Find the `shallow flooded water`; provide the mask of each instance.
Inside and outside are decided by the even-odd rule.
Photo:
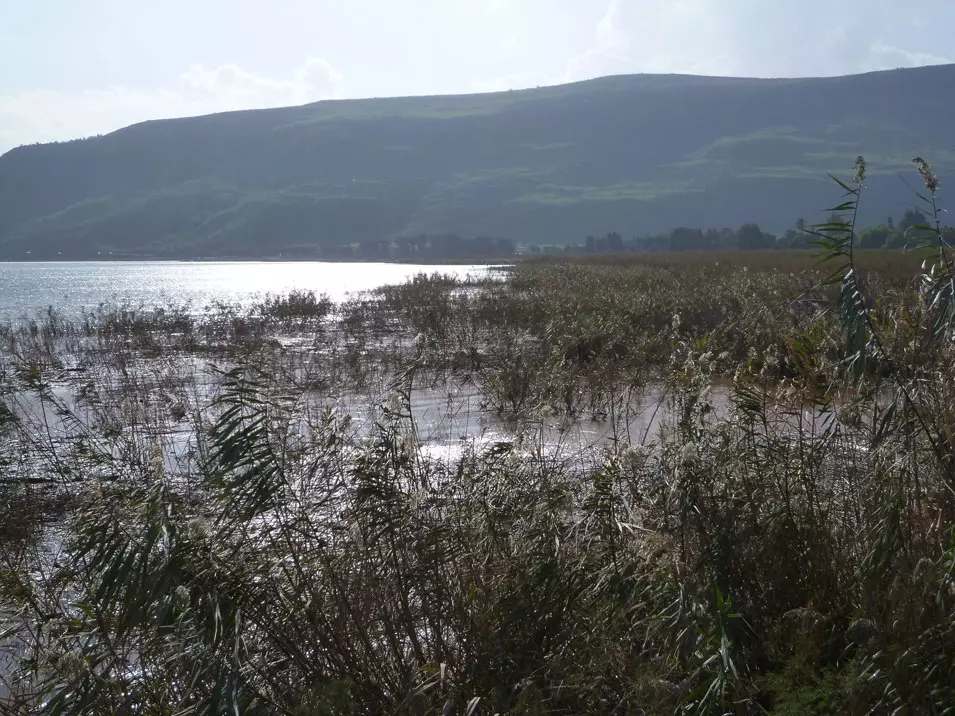
[[[276,295],[296,291],[313,291],[317,294],[326,294],[336,303],[355,293],[404,282],[419,274],[447,274],[460,278],[485,274],[489,267],[474,265],[427,265],[382,263],[282,262],[141,262],[102,261],[98,262],[0,262],[0,321],[9,321],[45,310],[52,306],[65,315],[94,309],[101,304],[153,307],[171,304],[188,304],[198,310],[213,301],[245,305],[268,294]]]
[[[415,388],[411,395],[411,411],[416,439],[421,453],[431,458],[453,462],[469,449],[481,450],[503,442],[510,443],[519,442],[524,450],[539,451],[571,463],[586,466],[597,464],[617,445],[641,446],[657,440],[663,426],[672,423],[672,407],[664,386],[657,384],[649,387],[619,414],[600,419],[555,414],[548,411],[530,411],[513,416],[487,409],[483,396],[475,388],[453,385]],[[387,392],[373,395],[350,394],[337,404],[352,415],[362,430],[369,430],[380,414],[379,406],[388,400]],[[711,397],[716,415],[724,414],[729,406],[729,389],[721,385]]]
[[[652,384],[614,414],[600,419],[558,414],[545,410],[526,411],[516,415],[502,414],[488,408],[484,397],[474,386],[450,382],[416,387],[410,392],[411,419],[399,420],[401,429],[411,436],[421,455],[451,464],[469,450],[481,451],[500,443],[518,444],[521,450],[544,454],[584,468],[599,464],[615,446],[643,446],[657,439],[663,426],[673,423],[673,406],[663,385]],[[72,441],[80,434],[101,435],[108,416],[123,416],[127,423],[121,427],[122,439],[95,438],[101,448],[114,441],[113,452],[135,445],[141,451],[157,450],[170,474],[193,474],[197,467],[196,412],[192,410],[174,418],[169,415],[174,399],[169,389],[144,378],[140,395],[110,397],[106,391],[84,396],[88,379],[80,371],[67,375],[48,387],[44,401],[32,392],[8,397],[7,403],[20,418],[29,440],[48,445],[51,451],[76,449]],[[297,413],[315,419],[327,407],[348,418],[357,437],[369,437],[383,417],[383,407],[395,399],[385,382],[374,388],[312,391],[294,396]],[[210,367],[194,360],[181,366],[190,383],[188,400],[208,422],[218,413],[214,401],[222,386]],[[710,395],[716,415],[725,414],[729,407],[729,387],[717,386]],[[33,479],[30,465],[13,463],[6,465],[7,478]],[[119,401],[104,410],[113,399]]]

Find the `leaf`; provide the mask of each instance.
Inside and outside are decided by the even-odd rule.
[[[830,174],[830,178],[837,184],[849,193],[854,195],[858,193],[858,188],[851,187],[834,175]]]
[[[891,435],[895,427],[895,422],[898,406],[898,395],[896,395],[892,402],[889,404],[880,417],[873,436],[873,447],[877,447],[884,443]]]

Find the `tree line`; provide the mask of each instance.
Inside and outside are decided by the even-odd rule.
[[[593,254],[791,249],[813,249],[815,239],[813,227],[800,218],[792,228],[779,235],[763,231],[757,223],[747,223],[738,228],[707,229],[680,227],[658,234],[648,234],[627,239],[617,232],[611,232],[603,236],[587,236],[583,243],[546,246],[527,244],[524,250],[533,253],[574,253]],[[452,232],[403,236],[388,240],[361,241],[357,243],[322,247],[321,257],[345,260],[409,260],[511,258],[518,252],[517,242],[509,238],[485,236],[466,238]],[[900,249],[926,232],[929,220],[919,209],[910,209],[897,221],[890,216],[883,224],[868,227],[856,235],[856,246],[865,249]],[[955,228],[943,228],[943,235],[955,242]]]
[[[747,223],[738,228],[706,229],[679,227],[663,233],[637,236],[627,240],[615,231],[602,236],[588,236],[582,244],[569,244],[565,246],[528,246],[531,253],[583,253],[587,254],[620,253],[794,249],[810,249],[815,247],[814,227],[799,219],[792,228],[778,236],[764,231],[756,223]],[[916,209],[908,209],[898,221],[889,216],[885,223],[869,227],[856,235],[856,246],[865,249],[900,249],[926,233],[929,220],[924,213]],[[955,241],[955,228],[945,227],[942,231],[945,237]]]
[[[465,238],[455,233],[441,233],[432,235],[424,234],[398,237],[392,240],[364,241],[353,244],[322,247],[322,255],[329,258],[367,260],[404,260],[470,258],[504,258],[513,257],[517,252],[516,241],[507,238],[484,236]]]

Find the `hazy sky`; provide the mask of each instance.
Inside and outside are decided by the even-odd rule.
[[[20,144],[104,133],[144,119],[303,103],[320,99],[470,92],[527,87],[622,73],[665,72],[755,76],[832,75],[954,61],[950,29],[955,26],[955,0],[403,0],[169,0],[0,0],[0,152]]]

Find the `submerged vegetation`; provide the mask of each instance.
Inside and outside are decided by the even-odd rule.
[[[866,169],[862,162],[833,218],[814,231],[824,263],[786,252],[662,255],[520,264],[504,277],[462,282],[436,274],[335,305],[312,293],[269,298],[250,310],[220,304],[201,314],[172,308],[143,312],[104,309],[79,318],[49,314],[3,329],[0,351],[3,518],[0,539],[0,606],[4,713],[99,714],[604,713],[608,714],[945,714],[955,701],[955,430],[955,275],[940,221],[935,177],[924,162],[926,217],[916,258],[857,251],[854,228]],[[446,413],[456,414],[465,395],[479,395],[483,415],[500,415],[500,429],[462,437],[453,417],[438,450],[415,404],[422,393],[447,397]],[[566,438],[587,424],[603,427],[587,450]]]

